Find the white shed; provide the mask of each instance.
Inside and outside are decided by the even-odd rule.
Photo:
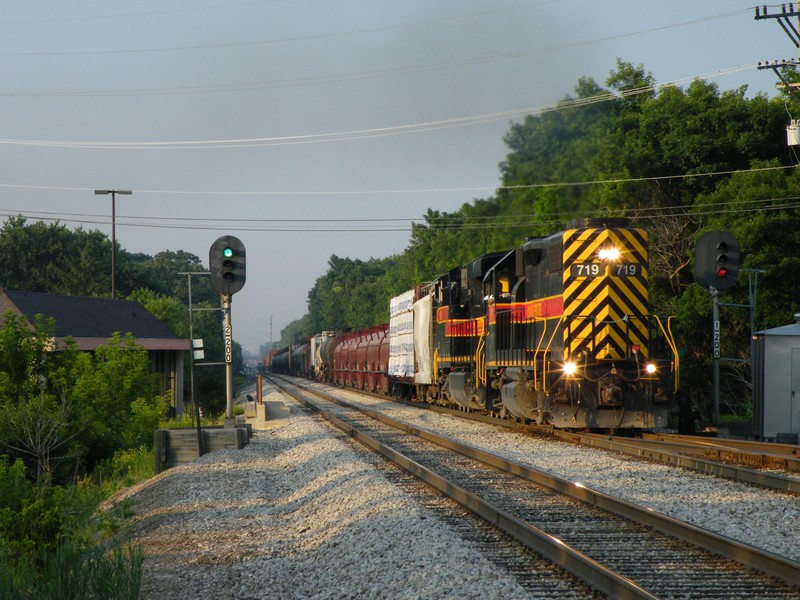
[[[754,433],[757,437],[789,443],[797,443],[800,432],[800,315],[795,315],[796,323],[755,333],[753,356]]]

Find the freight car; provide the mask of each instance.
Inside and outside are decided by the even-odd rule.
[[[664,322],[650,313],[648,294],[648,238],[645,230],[631,227],[628,219],[587,219],[551,236],[531,238],[511,251],[487,254],[391,300],[389,326],[325,337],[313,373],[317,378],[344,386],[381,391],[427,402],[482,411],[560,428],[606,430],[665,427],[678,386],[679,362],[669,320]],[[286,361],[273,361],[273,368],[278,371]]]

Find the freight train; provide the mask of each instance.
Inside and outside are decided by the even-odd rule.
[[[567,429],[616,430],[666,427],[679,383],[679,361],[669,318],[664,321],[650,313],[648,293],[648,238],[645,230],[631,227],[628,219],[587,219],[571,222],[566,230],[544,237],[532,237],[512,250],[483,255],[391,300],[389,324],[353,332],[325,332],[278,352],[270,366],[274,372],[302,375],[343,386],[367,390]]]

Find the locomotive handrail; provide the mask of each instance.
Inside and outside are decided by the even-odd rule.
[[[559,319],[547,345],[544,351],[545,354],[549,353],[551,344],[552,344],[558,331],[560,326],[564,321],[566,317],[563,314]],[[547,378],[547,369],[546,365],[553,361],[543,361],[542,386],[542,392],[548,393],[549,391],[546,384]]]
[[[534,387],[537,392],[540,389],[538,385],[537,376],[537,360],[539,351],[546,334],[548,321],[547,319],[542,319],[543,325],[541,337],[536,345],[536,348],[534,352],[533,363],[533,375]],[[537,319],[534,317],[533,321],[534,329],[535,333],[535,324]],[[544,366],[544,359],[543,364]]]
[[[671,324],[674,318],[673,316],[667,317],[667,328],[670,334],[670,338],[669,342],[673,350],[673,354],[675,363],[675,373],[674,392],[678,391],[680,387],[680,381],[679,377],[680,367],[680,359],[678,350],[674,340],[674,335],[672,332],[672,328]]]
[[[477,346],[475,355],[476,375],[476,387],[480,388],[481,382],[485,388],[487,384],[486,371],[486,359],[485,354],[482,353],[485,346],[486,333],[485,332],[480,335]]]
[[[653,315],[661,330],[673,354],[675,367],[674,370],[674,392],[677,392],[679,388],[679,380],[680,362],[677,347],[674,341],[674,335],[671,329],[671,323],[674,318],[673,316],[667,317],[667,328],[664,327],[660,319],[657,315]]]

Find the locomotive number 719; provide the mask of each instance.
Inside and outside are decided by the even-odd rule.
[[[598,263],[578,263],[570,265],[570,273],[573,278],[588,277],[598,277],[604,275],[606,266]],[[639,266],[636,264],[617,264],[611,266],[611,275],[619,277],[630,277],[639,275]]]

